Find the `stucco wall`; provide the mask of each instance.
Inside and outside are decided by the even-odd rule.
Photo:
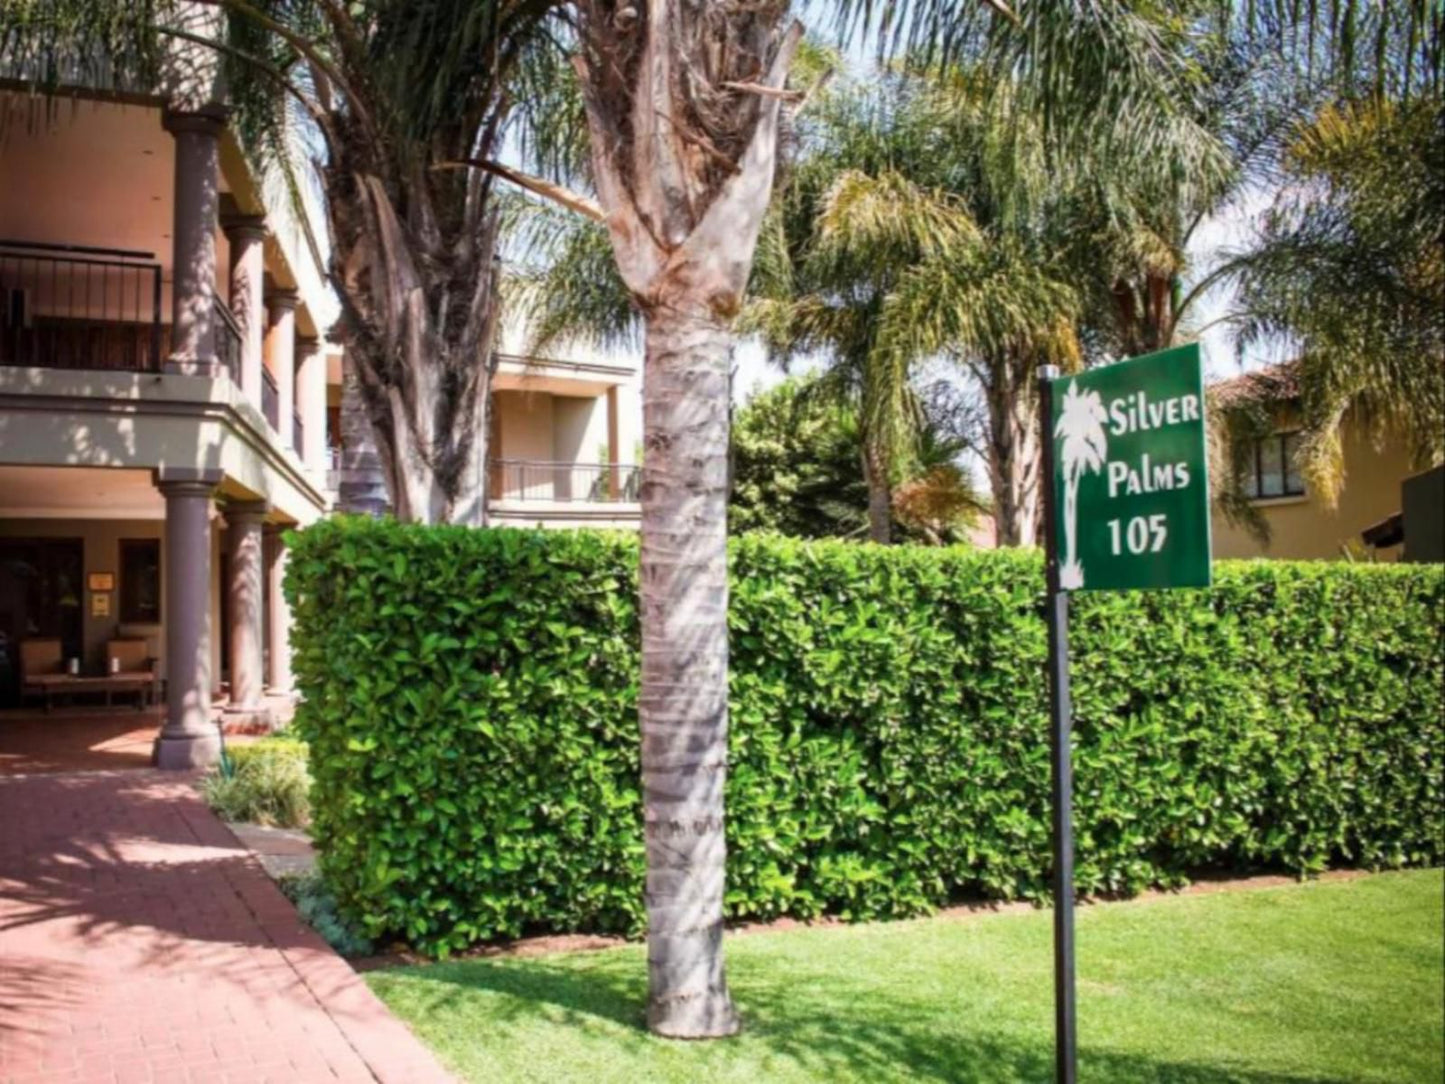
[[[3,129],[0,152],[0,237],[13,241],[76,245],[150,252],[162,268],[161,322],[171,322],[174,139],[161,128],[161,110],[151,106],[83,101],[58,102],[48,116],[42,110],[32,123],[13,123]],[[223,299],[229,298],[229,248],[223,231],[216,229],[217,290]],[[126,313],[139,304],[148,318],[151,302],[148,285],[137,303],[133,279],[127,279]],[[58,295],[58,311],[65,310],[63,289]],[[57,298],[47,298],[47,312],[54,308]],[[14,98],[0,95],[0,109]]]
[[[1268,543],[1257,542],[1244,528],[1230,524],[1219,513],[1214,514],[1213,543],[1215,558],[1262,557],[1289,559],[1340,559],[1348,547],[1358,554],[1363,547],[1359,532],[1401,509],[1401,481],[1414,471],[1405,442],[1391,438],[1378,448],[1356,424],[1347,422],[1343,435],[1345,478],[1336,508],[1327,508],[1317,495],[1307,492],[1304,496],[1268,499],[1257,503],[1269,526],[1271,537]],[[1382,560],[1398,560],[1399,546],[1373,552]]]
[[[493,451],[493,457],[508,460],[529,460],[550,461],[553,456],[553,397],[547,393],[496,392],[495,407],[499,422],[500,448]],[[516,469],[506,469],[502,474],[499,496],[504,497],[521,493],[520,476]],[[527,478],[529,495],[536,497],[550,494],[550,487],[540,473],[536,479]]]

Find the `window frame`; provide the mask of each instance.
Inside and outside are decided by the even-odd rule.
[[[164,585],[162,540],[158,538],[122,538],[119,543],[119,574],[117,620],[122,624],[160,625],[164,619]],[[153,617],[143,615],[131,609],[136,600],[131,584],[133,579],[128,561],[128,551],[153,550],[155,557],[156,597],[156,613]]]
[[[1291,475],[1298,473],[1292,469],[1290,443],[1292,438],[1299,438],[1300,430],[1294,429],[1273,433],[1267,437],[1258,438],[1253,441],[1251,449],[1251,486],[1247,496],[1250,501],[1272,501],[1307,496],[1307,490],[1301,478],[1297,488],[1291,488]],[[1278,441],[1280,469],[1280,493],[1265,495],[1263,487],[1263,454],[1266,444]]]

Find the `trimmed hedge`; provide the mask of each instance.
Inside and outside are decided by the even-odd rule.
[[[641,930],[643,855],[635,710],[637,673],[636,540],[621,534],[410,527],[343,518],[297,534],[286,587],[297,619],[295,665],[304,697],[294,725],[311,747],[313,830],[344,914],[375,937],[397,936],[441,954],[478,940],[533,931]],[[884,548],[750,536],[734,542],[728,908],[733,919],[836,914],[858,919],[919,914],[964,894],[1037,899],[1048,892],[1047,746],[1041,561],[1035,552]],[[1078,876],[1082,891],[1126,893],[1180,883],[1197,868],[1269,866],[1307,873],[1337,862],[1374,868],[1434,864],[1441,860],[1445,568],[1222,561],[1214,590],[1077,596],[1073,616]]]

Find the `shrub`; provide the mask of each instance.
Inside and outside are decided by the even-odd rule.
[[[226,820],[289,828],[304,827],[310,820],[309,792],[311,781],[307,765],[307,746],[299,739],[277,735],[244,745],[228,746],[225,766],[204,781],[203,791],[208,804]]]
[[[639,932],[642,922],[643,851],[638,777],[636,539],[614,534],[416,527],[338,519],[297,535],[287,586],[296,617],[296,668],[305,697],[295,724],[312,747],[316,841],[342,910],[374,937],[395,935],[442,954],[476,940],[539,930]],[[1042,898],[1049,868],[1046,692],[1041,560],[1036,553],[887,548],[750,536],[733,543],[731,768],[728,784],[728,912],[734,919],[833,913],[859,919],[919,914],[961,895]],[[1438,863],[1442,853],[1442,647],[1445,571],[1438,567],[1220,562],[1214,590],[1077,596],[1073,619],[1078,884],[1083,891],[1128,893],[1178,883],[1200,866],[1270,866],[1306,873],[1336,862],[1383,868]]]
[[[317,931],[338,954],[348,957],[366,956],[373,952],[373,943],[356,929],[355,925],[341,916],[334,894],[323,878],[314,872],[304,874],[284,876],[277,881],[280,889],[295,906],[300,917]]]

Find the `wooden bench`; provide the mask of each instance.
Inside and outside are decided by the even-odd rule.
[[[112,640],[107,643],[107,674],[95,676],[76,675],[65,672],[62,644],[58,639],[35,639],[21,642],[22,693],[39,695],[43,700],[45,713],[51,712],[56,695],[104,694],[106,707],[111,706],[114,693],[136,694],[136,710],[142,710],[155,700],[157,683],[153,662],[147,655],[145,640]]]
[[[92,693],[104,693],[106,707],[112,706],[112,695],[118,692],[136,694],[136,710],[142,710],[152,702],[154,681],[150,674],[130,673],[120,673],[100,676],[84,676],[65,674],[39,675],[27,683],[27,687],[42,694],[46,713],[50,712],[56,695],[74,695]]]

